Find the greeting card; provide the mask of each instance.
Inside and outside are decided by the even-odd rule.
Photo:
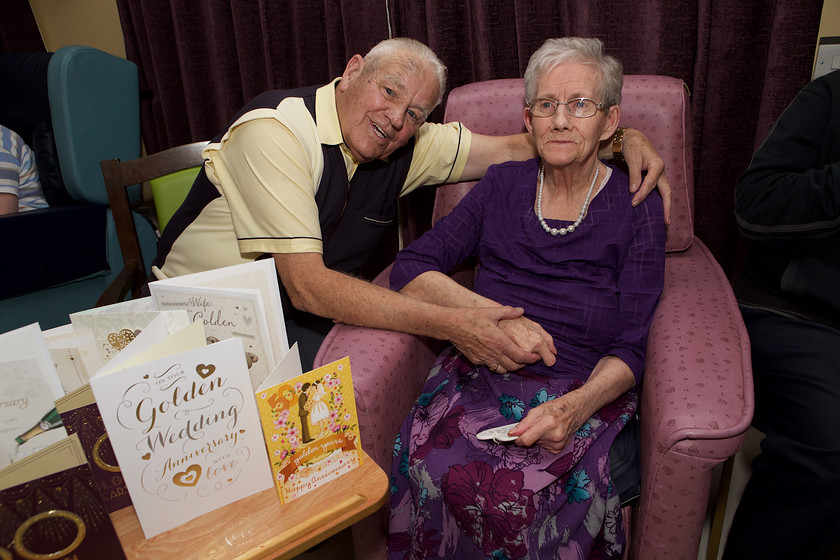
[[[69,393],[87,384],[90,376],[101,368],[104,363],[97,348],[93,333],[87,329],[75,329],[72,324],[68,324],[41,332],[45,341],[62,386],[65,393]]]
[[[165,319],[169,334],[179,331],[189,324],[188,316],[184,310],[166,311],[133,311],[127,312],[118,307],[109,312],[87,310],[69,315],[73,328],[90,330],[93,334],[96,346],[104,363],[112,359],[134,339],[155,318],[162,315]]]
[[[272,343],[273,363],[278,365],[289,350],[288,340],[286,333],[276,269],[272,259],[265,259],[156,281],[150,284],[150,291],[158,285],[258,290],[261,295],[270,339]]]
[[[56,558],[93,559],[125,559],[124,553],[107,511],[94,486],[94,481],[77,436],[74,434],[0,471],[0,543],[9,549],[0,547],[0,557],[14,559]]]
[[[0,406],[0,447],[4,451],[0,456],[0,468],[20,459],[65,437],[66,433],[54,408],[54,401],[64,394],[38,324],[33,324],[0,335]]]
[[[345,358],[302,374],[296,344],[272,376],[256,395],[266,445],[271,463],[275,486],[283,504],[324,484],[359,466],[362,455],[349,358]]]
[[[131,500],[111,443],[107,433],[90,385],[85,385],[57,400],[55,405],[68,434],[77,434],[88,462],[98,490],[109,512],[113,512],[131,505]]]
[[[150,285],[151,296],[160,310],[182,309],[186,311],[190,321],[202,321],[208,342],[215,342],[233,337],[242,339],[252,384],[255,389],[265,380],[276,364],[262,297],[258,290],[244,289],[226,289],[175,285],[153,281]]]
[[[31,358],[0,363],[0,435],[6,455],[0,458],[0,466],[5,466],[64,438],[67,434],[54,407],[54,394],[39,374],[36,360]]]
[[[205,346],[205,335],[201,323],[197,322],[151,347],[144,343],[145,331],[120,353],[121,362],[116,370],[106,367],[91,378],[91,386],[145,536],[149,538],[210,511],[271,487],[271,473],[261,436],[259,420],[241,340],[234,338]],[[147,349],[135,355],[132,347],[136,342]]]

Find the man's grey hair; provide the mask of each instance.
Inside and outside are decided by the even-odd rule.
[[[416,70],[416,62],[425,63],[436,77],[438,81],[439,95],[435,105],[440,104],[446,87],[447,68],[430,48],[421,42],[408,38],[401,37],[383,40],[373,47],[364,57],[365,65],[365,72],[374,71],[387,62],[395,61],[407,65],[409,70]]]
[[[601,72],[601,84],[600,99],[595,100],[609,106],[618,105],[621,101],[621,93],[623,85],[623,67],[620,61],[605,53],[602,42],[596,38],[563,37],[547,40],[531,57],[524,75],[526,101],[530,103],[537,95],[537,82],[539,78],[549,72],[560,63],[572,61],[594,66]]]

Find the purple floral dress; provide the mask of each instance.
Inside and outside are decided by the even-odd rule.
[[[624,360],[640,382],[648,329],[664,279],[664,231],[661,199],[653,195],[637,208],[631,207],[626,176],[614,170],[601,191],[596,195],[580,228],[565,237],[553,237],[542,230],[533,211],[538,160],[493,166],[456,209],[400,254],[391,276],[392,288],[398,289],[426,270],[448,271],[468,256],[478,256],[480,263],[474,290],[500,303],[521,306],[554,337],[559,359],[551,369],[540,362],[522,371],[501,375],[473,365],[451,346],[442,352],[429,374],[422,394],[405,421],[394,445],[388,549],[390,558],[518,559],[523,558],[619,558],[626,542],[621,523],[620,499],[610,480],[609,450],[614,438],[634,413],[639,399],[634,389],[591,416],[561,453],[554,455],[537,446],[528,448],[477,439],[476,434],[488,428],[518,422],[533,408],[583,385],[600,357],[611,354]]]

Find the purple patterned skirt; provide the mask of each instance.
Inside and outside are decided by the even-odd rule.
[[[513,423],[524,417],[530,409],[582,385],[579,379],[548,378],[523,371],[503,375],[495,374],[483,367],[475,367],[451,346],[439,356],[426,381],[423,392],[404,423],[395,443],[391,482],[391,511],[388,544],[389,558],[532,559],[620,558],[625,545],[619,496],[610,480],[609,451],[612,441],[634,413],[638,402],[636,392],[629,392],[601,410],[575,432],[574,438],[562,453],[554,455],[537,446],[526,448],[507,443],[477,440],[476,434],[488,428]]]

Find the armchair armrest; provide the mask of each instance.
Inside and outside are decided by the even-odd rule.
[[[633,521],[632,558],[694,558],[699,545],[707,507],[713,467],[739,451],[751,422],[754,406],[749,341],[738,307],[727,278],[703,243],[696,238],[691,247],[683,252],[669,254],[666,259],[665,286],[649,335],[646,367],[640,404],[642,480],[642,493]]]

